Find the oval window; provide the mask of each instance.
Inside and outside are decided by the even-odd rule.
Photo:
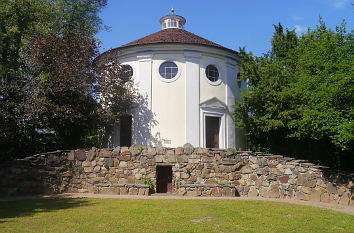
[[[217,67],[214,65],[208,65],[206,68],[206,75],[208,79],[212,82],[216,82],[219,78],[219,73]]]
[[[133,68],[129,65],[122,65],[122,69],[124,76],[125,77],[129,77],[129,78],[133,76]]]
[[[177,74],[178,73],[178,69],[177,65],[173,62],[169,61],[162,63],[159,68],[159,72],[162,77],[166,79],[170,79],[174,78]]]

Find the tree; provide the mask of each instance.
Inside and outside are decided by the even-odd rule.
[[[102,8],[107,5],[107,0],[55,0],[52,5],[52,11],[51,13],[52,19],[50,22],[50,28],[60,33],[73,31],[78,30],[85,30],[88,34],[92,36],[94,35],[103,28],[102,20],[98,15]]]
[[[34,129],[33,124],[27,119],[24,104],[26,97],[25,87],[28,80],[27,69],[22,58],[25,45],[30,34],[34,31],[36,24],[41,16],[38,12],[41,7],[41,1],[28,1],[11,0],[7,1],[1,1],[0,6],[0,129],[0,149],[2,153],[0,157],[10,157],[16,154],[20,154],[24,152],[26,147],[38,139],[38,135]],[[35,146],[32,146],[29,152],[35,151]]]
[[[129,69],[129,66],[119,64],[110,56],[96,58],[95,67],[98,77],[98,93],[100,101],[100,124],[99,126],[100,146],[104,146],[112,134],[114,128],[121,118],[129,113],[128,111],[133,108],[135,103],[137,103],[138,97],[137,93],[133,86],[132,75],[132,70]],[[118,56],[118,53],[111,52],[111,55]]]
[[[43,134],[51,135],[56,143],[55,148],[75,148],[94,145],[103,141],[97,142],[98,129],[103,137],[110,133],[118,119],[130,109],[136,99],[132,84],[130,70],[120,64],[102,59],[94,64],[94,59],[98,54],[97,44],[94,39],[88,37],[86,32],[65,32],[61,37],[53,33],[48,35],[40,35],[33,39],[28,52],[28,61],[34,72],[30,88],[31,96],[28,100],[28,112],[32,120],[37,122],[37,126]]]
[[[94,57],[97,56],[97,41],[93,38],[97,32],[102,29],[102,21],[97,14],[106,4],[108,0],[9,0],[0,2],[0,122],[1,126],[0,139],[1,159],[9,159],[13,157],[22,157],[39,151],[54,149],[83,146],[82,141],[78,142],[71,139],[76,138],[82,139],[85,135],[92,139],[94,128],[102,120],[97,117],[100,110],[100,105],[97,98],[97,75],[92,66]]]
[[[326,28],[324,22],[320,19],[320,25],[299,37],[292,31],[284,30],[281,25],[275,26],[275,32],[272,39],[272,50],[264,56],[256,58],[246,53],[243,48],[240,53],[243,58],[243,63],[241,69],[242,79],[248,80],[249,88],[243,95],[243,102],[236,103],[235,110],[235,115],[241,125],[249,131],[249,137],[254,149],[261,149],[275,153],[283,153],[307,159],[337,168],[352,169],[354,163],[352,154],[354,137],[354,111],[353,104],[354,100],[353,69],[352,63],[353,59],[353,33],[346,33],[344,23],[334,31]]]
[[[93,69],[93,58],[97,56],[98,50],[95,40],[87,36],[87,32],[66,32],[61,36],[51,33],[34,37],[31,44],[28,49],[28,55],[27,60],[30,66],[33,70],[33,73],[29,88],[31,95],[27,102],[29,117],[37,123],[37,127],[41,129],[42,133],[47,132],[53,134],[58,148],[71,148],[82,145],[83,138],[95,130],[95,126],[97,126],[98,112],[98,104],[95,98],[96,86],[95,88],[96,76]]]

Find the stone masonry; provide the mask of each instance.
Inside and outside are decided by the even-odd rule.
[[[6,164],[0,164],[0,196],[31,195],[36,194],[74,192],[84,192],[105,194],[130,195],[148,195],[156,189],[156,166],[172,166],[172,193],[177,195],[230,197],[245,196],[253,197],[284,198],[336,203],[342,205],[350,205],[354,207],[354,190],[353,181],[354,174],[328,170],[327,168],[315,165],[306,161],[275,155],[264,154],[259,152],[199,148],[193,148],[189,143],[183,147],[173,148],[154,147],[134,145],[129,148],[123,147],[101,149],[93,148],[89,150],[58,151],[31,156],[24,159],[16,160]],[[148,183],[152,184],[150,191]]]

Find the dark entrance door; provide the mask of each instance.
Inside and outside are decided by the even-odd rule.
[[[124,146],[129,147],[131,146],[132,130],[132,116],[125,116],[120,118],[120,146]]]
[[[219,148],[219,137],[220,121],[220,117],[216,117],[206,116],[205,119],[206,123],[205,124],[206,136],[205,134],[206,140],[206,147],[209,148]]]
[[[157,193],[163,193],[172,192],[172,167],[170,166],[157,166],[156,169],[157,176],[156,189]]]

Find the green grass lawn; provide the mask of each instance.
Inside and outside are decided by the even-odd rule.
[[[354,216],[334,211],[319,208],[283,203],[256,201],[232,200],[177,200],[115,199],[82,199],[63,199],[33,200],[0,202],[0,232],[136,232],[270,232],[354,232]]]

